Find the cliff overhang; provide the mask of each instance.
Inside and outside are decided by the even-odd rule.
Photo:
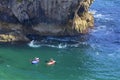
[[[90,28],[93,28],[94,24],[94,19],[92,14],[90,13],[89,12],[89,8],[90,6],[93,2],[93,0],[0,0],[0,42],[16,41],[23,40],[27,41],[30,39],[27,39],[26,35],[33,34],[39,35],[42,36],[58,36],[71,35],[84,34],[88,33]]]

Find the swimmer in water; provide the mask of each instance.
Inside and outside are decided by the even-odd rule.
[[[36,57],[30,62],[33,64],[38,64],[40,60],[38,57]]]
[[[56,61],[55,60],[51,58],[47,63],[47,65],[52,65],[56,63]]]

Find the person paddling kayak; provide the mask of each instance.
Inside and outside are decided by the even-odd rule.
[[[40,58],[36,57],[30,62],[33,64],[38,64],[40,60],[38,59]]]
[[[47,63],[47,65],[52,65],[56,63],[56,61],[51,58]]]

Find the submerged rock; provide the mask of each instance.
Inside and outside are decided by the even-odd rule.
[[[53,36],[57,36],[72,35],[88,33],[89,32],[89,28],[92,28],[94,25],[94,19],[92,14],[88,12],[89,8],[93,1],[94,0],[0,0],[0,33],[1,31],[0,41],[3,41],[4,39],[8,41],[12,41],[24,39],[27,40],[26,35],[31,34],[36,34],[42,36],[49,36],[49,35]],[[7,35],[11,33],[17,34],[17,36],[16,36],[13,35],[11,35],[12,37],[6,37]],[[7,24],[7,28],[3,27],[3,23]],[[18,36],[21,37],[23,38],[16,38]],[[13,36],[16,37],[14,38],[13,37]],[[19,30],[18,28],[19,26]],[[3,35],[4,33],[4,37]]]

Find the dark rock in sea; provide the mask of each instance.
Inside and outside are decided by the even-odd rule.
[[[94,19],[92,14],[88,11],[90,6],[94,0],[0,0],[0,42],[4,42],[19,41],[29,41],[28,37],[27,37],[30,33],[31,35],[48,36],[60,36],[73,35],[84,34],[88,33],[90,28],[93,28],[94,24]]]

